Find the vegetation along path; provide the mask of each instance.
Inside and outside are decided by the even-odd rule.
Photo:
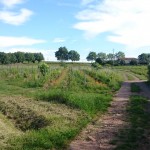
[[[130,89],[130,82],[124,82],[114,98],[108,111],[104,116],[100,117],[100,119],[92,124],[91,124],[84,130],[82,132],[76,139],[76,140],[71,143],[70,146],[70,150],[110,150],[115,148],[115,145],[112,145],[111,142],[116,136],[119,130],[119,129],[123,128],[129,124],[126,121],[126,108],[129,98],[131,94]]]
[[[107,113],[101,117],[98,121],[94,122],[91,124],[84,130],[81,133],[70,145],[69,149],[72,150],[112,150],[116,148],[117,146],[112,143],[113,140],[115,140],[120,129],[128,128],[129,124],[127,120],[127,112],[126,110],[130,96],[132,95],[130,87],[131,87],[131,83],[135,83],[136,84],[142,89],[140,93],[135,93],[141,95],[150,99],[150,90],[148,86],[142,81],[137,78],[136,78],[132,81],[127,81],[123,83],[121,88],[120,89],[116,94]],[[150,146],[149,144],[144,146],[141,141],[140,148],[141,149],[145,148]],[[150,103],[147,108],[147,109],[150,113]]]

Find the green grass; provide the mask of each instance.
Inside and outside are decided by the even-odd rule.
[[[146,132],[149,128],[150,124],[150,118],[149,114],[145,109],[147,108],[145,108],[148,103],[147,99],[143,97],[134,95],[136,96],[130,96],[130,103],[128,108],[129,118],[130,126],[128,129],[124,129],[120,132],[118,141],[119,139],[119,144],[115,150],[134,150],[138,149],[139,145],[140,145],[141,141],[148,142],[149,142],[147,135],[146,137]]]
[[[137,93],[141,92],[141,88],[137,85],[135,83],[131,83],[131,92],[137,92]]]
[[[14,138],[9,137],[7,140],[8,145],[2,148],[11,149],[23,149],[27,150],[50,149],[66,149],[67,145],[94,117],[107,111],[108,108],[112,99],[112,93],[120,87],[121,79],[114,71],[108,69],[101,72],[96,72],[96,76],[90,75],[90,69],[87,74],[86,71],[80,70],[81,69],[78,65],[72,68],[67,68],[63,69],[57,66],[59,68],[54,68],[50,65],[51,67],[49,72],[45,78],[43,79],[39,73],[36,65],[32,66],[31,63],[28,67],[28,65],[19,66],[18,69],[14,66],[9,67],[3,66],[2,70],[0,70],[0,94],[2,103],[0,108],[2,113],[6,116],[9,121],[13,122],[15,127],[19,119],[19,126],[21,123],[21,130],[23,126],[23,130],[24,134],[14,136]],[[30,123],[32,124],[34,121],[33,120],[43,119],[49,123],[41,127],[37,127],[37,129],[30,127]],[[27,124],[27,127],[24,131],[24,126],[26,127]]]

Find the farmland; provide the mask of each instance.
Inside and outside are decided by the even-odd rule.
[[[142,67],[143,73],[139,67],[126,67],[123,69],[118,67],[112,68],[105,68],[98,70],[93,69],[88,65],[84,65],[80,66],[71,64],[67,66],[61,66],[57,64],[49,64],[48,73],[44,76],[39,72],[38,65],[28,64],[17,64],[15,65],[0,65],[0,97],[1,95],[0,104],[0,141],[1,149],[24,149],[28,150],[47,149],[65,149],[69,142],[74,139],[85,126],[95,118],[106,112],[108,107],[109,107],[114,93],[120,88],[122,81],[126,79],[122,75],[125,69],[126,71],[126,77],[130,78],[129,75],[140,77],[146,79],[147,71],[145,67]]]

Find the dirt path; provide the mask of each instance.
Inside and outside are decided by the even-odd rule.
[[[128,103],[129,97],[131,95],[130,88],[130,82],[124,82],[122,85],[122,86],[114,98],[108,111],[104,116],[100,117],[100,119],[94,123],[87,126],[87,128],[81,132],[81,133],[70,145],[70,150],[111,150],[115,148],[115,145],[112,145],[111,142],[115,138],[117,134],[119,129],[123,128],[126,126],[128,126],[128,123],[126,121],[126,107]]]
[[[130,87],[131,83],[136,83],[143,90],[138,94],[146,97],[149,98],[149,102],[150,100],[150,88],[144,83],[145,81],[140,80],[136,77],[134,77],[134,81],[125,81],[120,89],[116,94],[107,113],[104,115],[100,117],[100,119],[92,124],[89,124],[86,129],[83,130],[80,134],[70,145],[69,150],[113,150],[116,146],[112,144],[111,145],[111,141],[115,139],[117,134],[120,129],[125,128],[129,126],[129,123],[125,120],[127,120],[126,108],[128,103],[129,98],[132,93],[130,91]],[[148,141],[146,146],[143,140],[140,145],[140,149],[138,150],[148,150],[150,146],[149,142]],[[148,107],[147,105],[147,110],[150,114],[150,101]],[[147,139],[150,139],[150,135],[149,133],[149,138]]]

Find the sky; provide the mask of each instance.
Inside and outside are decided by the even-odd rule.
[[[126,57],[137,57],[142,53],[150,53],[150,0],[0,0],[0,52],[14,52],[18,51],[29,52],[42,52],[46,61],[56,61],[55,54],[59,47],[65,46],[68,50],[76,50],[80,55],[80,61],[86,61],[86,58],[90,51],[93,51],[97,53],[103,52],[107,54],[120,51],[124,52]]]

